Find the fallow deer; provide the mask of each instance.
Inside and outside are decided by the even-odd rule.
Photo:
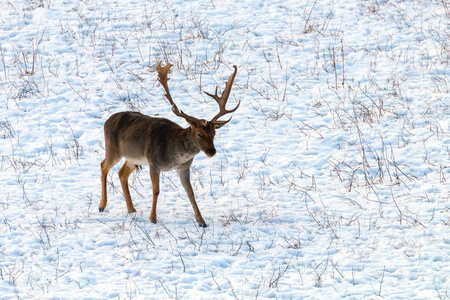
[[[150,220],[153,224],[157,222],[156,207],[160,188],[159,181],[160,173],[172,170],[177,170],[179,177],[194,210],[196,220],[201,227],[207,226],[201,214],[196,202],[190,180],[190,169],[194,156],[203,151],[208,157],[212,157],[217,153],[214,144],[215,130],[227,124],[232,118],[222,122],[217,119],[227,114],[236,111],[240,104],[240,100],[234,109],[229,110],[225,109],[238,68],[234,66],[234,72],[230,77],[221,96],[217,95],[217,86],[214,95],[204,92],[219,104],[219,113],[209,121],[192,117],[179,110],[177,106],[173,101],[168,88],[168,74],[172,65],[168,64],[163,68],[159,62],[157,66],[158,79],[165,91],[165,96],[170,103],[174,114],[185,119],[190,126],[186,128],[182,128],[177,124],[165,118],[152,117],[136,112],[121,112],[113,114],[104,124],[105,146],[106,153],[105,158],[101,163],[101,179],[102,193],[98,211],[103,212],[107,204],[107,175],[110,169],[124,157],[125,162],[119,171],[119,176],[128,211],[130,213],[136,212],[131,199],[128,184],[128,178],[133,171],[141,165],[149,165],[153,196]]]

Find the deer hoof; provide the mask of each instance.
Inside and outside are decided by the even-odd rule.
[[[103,208],[99,208],[99,212],[104,212],[105,209]]]
[[[199,226],[203,228],[206,228],[207,226],[207,224],[205,223],[199,223]]]

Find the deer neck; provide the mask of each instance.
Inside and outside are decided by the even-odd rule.
[[[181,138],[180,148],[179,150],[187,156],[189,156],[192,158],[200,152],[200,148],[195,144],[194,140],[195,138],[194,133],[191,127],[182,130],[181,134],[182,140]]]

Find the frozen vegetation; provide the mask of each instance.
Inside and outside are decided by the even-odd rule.
[[[450,299],[450,5],[447,0],[313,0],[253,1],[37,0],[10,0],[0,2],[0,299],[9,299],[361,299]],[[195,117],[209,119],[217,113],[217,104],[202,92],[222,88],[237,64],[238,71],[229,102],[230,108],[242,101],[231,122],[218,131],[215,141],[218,154],[212,158],[196,155],[191,176],[198,204],[209,227],[200,229],[175,171],[162,174],[157,224],[150,224],[151,186],[148,166],[130,176],[131,194],[138,212],[128,215],[117,174],[118,164],[108,176],[109,203],[104,213],[97,211],[100,198],[100,163],[104,157],[103,124],[112,113],[128,110],[168,118],[186,127],[188,123],[173,114],[157,79],[156,66],[158,61],[174,63],[169,82],[172,96],[180,109]]]

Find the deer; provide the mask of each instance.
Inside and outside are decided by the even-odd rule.
[[[215,90],[215,94],[205,93],[216,101],[219,107],[219,112],[209,121],[188,115],[178,108],[172,99],[168,85],[168,73],[173,65],[169,63],[163,68],[160,61],[157,65],[158,80],[165,91],[165,96],[171,105],[173,114],[186,120],[190,127],[184,128],[169,119],[145,115],[139,112],[129,111],[119,112],[111,115],[104,125],[105,149],[105,158],[101,163],[101,199],[99,205],[99,212],[104,212],[107,202],[107,177],[109,170],[125,157],[125,161],[118,173],[128,212],[132,213],[136,212],[130,194],[128,183],[128,179],[131,173],[143,165],[149,165],[152,188],[152,203],[150,217],[150,223],[157,223],[157,217],[156,210],[158,197],[160,193],[160,173],[176,170],[182,185],[193,208],[196,221],[200,227],[208,227],[197,205],[190,179],[190,168],[196,155],[202,152],[208,157],[212,157],[217,153],[213,142],[217,130],[231,121],[231,117],[224,121],[219,120],[222,116],[232,113],[238,109],[240,102],[231,110],[227,110],[226,106],[237,71],[237,65],[233,65],[234,71],[227,82],[220,97],[217,92],[218,86]]]

